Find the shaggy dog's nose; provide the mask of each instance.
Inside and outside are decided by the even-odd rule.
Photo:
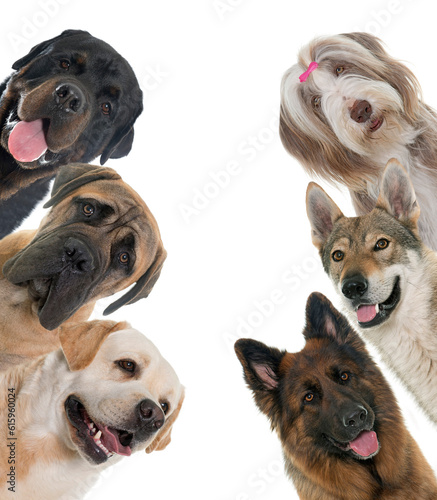
[[[372,113],[372,106],[368,101],[364,100],[357,100],[355,102],[350,110],[350,117],[358,123],[362,123],[368,120]]]

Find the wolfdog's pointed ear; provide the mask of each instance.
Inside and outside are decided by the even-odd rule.
[[[420,213],[420,209],[416,199],[415,192],[410,179],[406,171],[400,163],[395,159],[390,159],[387,164],[382,178],[380,191],[376,206],[383,209],[401,222],[407,223],[412,222],[416,224]]]
[[[234,344],[235,351],[243,367],[244,373],[244,378],[248,386],[253,392],[255,401],[260,410],[270,418],[273,426],[275,425],[274,409],[279,407],[278,401],[279,395],[277,389],[279,381],[279,366],[286,352],[275,348],[271,348],[260,342],[250,339],[240,339]]]
[[[306,340],[313,338],[321,338],[326,337],[336,341],[341,344],[345,343],[353,337],[357,336],[346,319],[333,305],[324,295],[318,292],[313,292],[308,298],[306,306],[306,325],[303,333]]]
[[[313,182],[310,182],[307,189],[306,200],[307,213],[312,229],[311,234],[313,244],[320,250],[328,238],[336,221],[343,215],[339,208],[320,186]]]

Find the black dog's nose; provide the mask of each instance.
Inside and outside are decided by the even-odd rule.
[[[64,246],[64,257],[66,262],[69,263],[74,270],[80,272],[91,272],[94,268],[94,260],[93,256],[85,243],[80,240],[76,238],[70,237],[65,241]]]
[[[61,109],[68,113],[76,113],[80,111],[84,108],[85,102],[85,98],[84,94],[80,88],[76,85],[72,83],[65,83],[58,85],[54,93],[55,102],[58,104]]]
[[[157,430],[161,428],[164,423],[165,417],[163,412],[159,406],[149,399],[145,399],[139,403],[138,407],[141,421],[145,424],[153,426]]]
[[[345,427],[349,427],[362,428],[365,423],[367,419],[368,412],[365,408],[361,406],[357,406],[352,410],[350,410],[344,414],[342,419]]]
[[[366,291],[368,287],[368,282],[364,277],[360,275],[356,275],[351,277],[344,280],[342,286],[342,292],[344,296],[350,299],[355,299],[363,296]]]
[[[357,100],[355,102],[350,110],[350,117],[358,123],[362,123],[368,121],[372,113],[372,106],[368,101],[364,100]]]

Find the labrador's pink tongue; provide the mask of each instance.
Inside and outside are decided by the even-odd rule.
[[[129,446],[123,446],[120,442],[118,437],[118,433],[114,430],[112,430],[106,426],[102,429],[99,427],[102,432],[100,439],[102,443],[109,451],[114,452],[120,455],[127,456],[131,456],[131,450]]]
[[[352,450],[359,455],[364,457],[368,457],[378,451],[379,446],[377,436],[374,431],[362,431],[359,435],[355,440],[350,442],[349,444]]]
[[[41,157],[48,147],[46,141],[43,129],[43,119],[38,119],[31,122],[19,121],[15,126],[9,135],[8,144],[9,151],[16,160],[22,162],[31,162]]]
[[[376,317],[377,312],[376,311],[376,306],[374,305],[360,305],[357,311],[357,318],[359,322],[364,323],[368,322],[372,320]]]

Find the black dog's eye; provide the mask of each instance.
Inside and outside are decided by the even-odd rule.
[[[134,362],[130,360],[120,360],[119,362],[118,360],[118,365],[124,370],[128,372],[133,373],[135,370],[136,366],[135,362]]]
[[[110,115],[111,111],[112,111],[112,107],[110,103],[106,102],[102,104],[101,105],[101,109],[103,114],[106,115]]]
[[[338,251],[333,252],[332,257],[334,261],[339,262],[344,259],[344,253],[342,251],[338,250]]]
[[[122,252],[118,257],[119,262],[124,265],[127,265],[129,262],[130,258],[128,253],[126,252]]]
[[[310,392],[306,394],[304,398],[305,402],[312,402],[314,399],[314,393]]]
[[[320,109],[321,103],[321,97],[319,96],[314,96],[311,101],[312,107],[317,110]]]
[[[377,250],[382,250],[387,248],[389,244],[389,242],[387,239],[383,238],[376,242],[374,249]]]
[[[61,59],[59,63],[61,68],[68,71],[70,67],[70,61],[66,59]]]
[[[92,205],[88,203],[82,207],[83,214],[88,217],[89,217],[94,214],[95,210],[95,207]]]
[[[161,402],[161,407],[165,415],[166,415],[169,409],[169,405],[168,403],[164,401],[165,402]]]
[[[343,73],[345,68],[343,66],[340,66],[336,67],[335,71],[337,76],[338,76]]]
[[[344,382],[348,381],[350,378],[350,376],[348,372],[342,372],[340,375],[340,379]]]

